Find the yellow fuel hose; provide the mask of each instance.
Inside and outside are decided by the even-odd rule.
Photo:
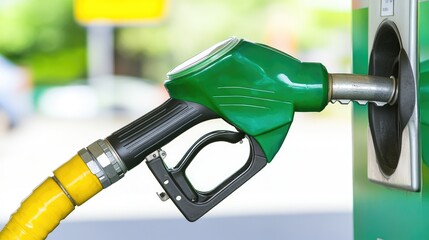
[[[41,185],[37,187],[29,197],[23,201],[20,207],[11,217],[9,221],[0,233],[0,240],[12,240],[16,239],[25,240],[38,240],[43,239],[59,225],[60,221],[69,215],[74,209],[76,205],[79,206],[103,189],[102,185],[96,175],[93,174],[83,160],[79,155],[75,155],[72,159],[67,162],[54,171],[54,177],[48,177]]]

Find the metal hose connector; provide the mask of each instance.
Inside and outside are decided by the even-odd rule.
[[[78,153],[84,161],[93,174],[96,175],[104,189],[116,182],[124,176],[127,171],[126,167],[115,151],[107,140],[97,140],[86,148],[81,149]]]

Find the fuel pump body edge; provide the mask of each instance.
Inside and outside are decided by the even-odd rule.
[[[353,135],[353,193],[354,239],[429,239],[429,222],[427,218],[429,211],[427,204],[429,197],[429,173],[427,149],[429,136],[428,125],[428,86],[429,80],[427,64],[429,57],[429,29],[425,26],[429,19],[429,1],[393,1],[395,10],[407,10],[398,5],[410,2],[417,5],[417,26],[405,26],[411,31],[415,30],[416,39],[410,39],[416,42],[416,56],[409,56],[411,61],[417,61],[417,71],[414,77],[418,79],[417,91],[419,118],[418,117],[419,130],[415,138],[419,147],[417,154],[418,162],[421,166],[417,173],[421,175],[418,181],[420,188],[415,192],[392,185],[384,184],[374,181],[369,181],[368,168],[368,133],[368,112],[366,106],[353,105],[352,131]],[[353,1],[352,22],[353,30],[353,72],[357,74],[368,74],[369,53],[373,44],[368,39],[370,14],[383,14],[378,11],[372,11],[367,8],[373,4],[379,4],[385,1]],[[398,21],[394,20],[396,24],[405,24]],[[400,31],[400,35],[406,35]],[[386,19],[391,18],[386,15]]]

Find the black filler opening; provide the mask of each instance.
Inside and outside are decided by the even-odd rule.
[[[368,112],[369,124],[378,163],[381,171],[387,176],[391,176],[397,168],[401,152],[402,138],[402,134],[413,112],[415,101],[415,81],[409,59],[404,49],[403,49],[399,32],[395,24],[391,21],[387,20],[380,24],[375,37],[372,50],[370,55],[369,70],[369,74],[379,76],[387,77],[394,76],[397,81],[398,87],[397,101],[392,105],[387,104],[383,106],[378,106],[374,103],[370,103],[368,107]]]

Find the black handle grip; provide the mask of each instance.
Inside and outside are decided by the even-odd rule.
[[[267,160],[263,151],[255,139],[251,136],[247,136],[250,147],[250,151],[248,159],[244,165],[237,171],[212,190],[204,192],[196,190],[186,176],[186,168],[198,152],[208,144],[218,141],[224,141],[233,143],[238,141],[243,137],[243,133],[227,131],[216,131],[208,134],[199,139],[175,168],[168,168],[164,163],[162,158],[158,157],[146,162],[149,168],[165,191],[170,198],[186,218],[187,220],[192,222],[198,219],[222,201],[267,165]]]
[[[170,99],[155,109],[110,135],[107,139],[129,170],[141,163],[149,154],[160,148],[190,128],[201,122],[211,119],[218,118],[218,115],[206,107],[199,104],[174,99]]]

